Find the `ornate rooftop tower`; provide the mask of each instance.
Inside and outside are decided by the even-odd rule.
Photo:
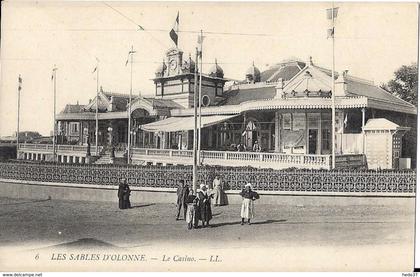
[[[166,51],[166,56],[164,60],[155,71],[155,78],[153,79],[155,84],[155,93],[156,97],[164,99],[170,99],[186,108],[193,107],[194,87],[194,70],[196,69],[196,65],[190,54],[187,59],[183,60],[183,51],[174,47]],[[227,80],[224,77],[222,68],[216,63],[212,67],[209,74],[202,74],[202,99],[200,100],[203,106],[217,105],[223,98],[223,89],[224,85]]]

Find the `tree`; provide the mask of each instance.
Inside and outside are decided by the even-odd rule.
[[[390,80],[387,84],[382,84],[380,87],[391,93],[408,102],[413,104],[413,105],[417,106],[418,98],[418,68],[416,63],[409,65],[404,65],[402,66],[394,72],[394,79]]]
[[[24,142],[30,142],[35,139],[42,137],[43,136],[39,133],[34,131],[21,131],[23,132],[19,132],[19,141]]]

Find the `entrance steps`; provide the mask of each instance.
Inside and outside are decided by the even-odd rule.
[[[108,152],[107,154],[105,154],[101,155],[99,159],[98,159],[93,163],[98,164],[113,164],[113,160]]]

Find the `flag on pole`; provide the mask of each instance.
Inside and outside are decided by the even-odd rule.
[[[198,35],[197,43],[200,45],[202,44],[205,37],[206,36],[204,36],[201,34]]]
[[[22,80],[21,75],[19,75],[18,80],[18,91],[20,92],[22,88]]]
[[[57,69],[55,64],[54,67],[52,70],[51,80],[54,80],[54,76],[55,78],[54,74],[55,72],[58,68]]]
[[[201,59],[202,56],[202,46],[204,38],[206,37],[201,34],[199,34],[197,39],[198,47],[199,50],[197,51],[199,51],[198,54]]]
[[[177,16],[174,25],[169,34],[171,39],[173,40],[176,46],[178,46],[178,37],[179,21],[179,13],[178,11]]]
[[[130,55],[136,53],[136,51],[132,50],[131,49],[128,53],[127,59],[125,65],[126,66],[127,66],[129,61]]]
[[[336,7],[333,9],[330,8],[326,10],[327,14],[327,19],[329,20],[333,19],[334,18],[332,17],[337,18],[338,12],[338,7]]]
[[[333,38],[334,36],[334,28],[331,28],[327,30],[327,38]]]

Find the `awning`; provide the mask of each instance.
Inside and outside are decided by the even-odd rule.
[[[172,117],[162,120],[143,125],[141,127],[142,130],[150,132],[166,132],[185,131],[194,129],[194,119],[193,115],[188,117]],[[239,115],[214,115],[210,116],[201,116],[201,128],[207,127],[218,123],[222,122]],[[198,117],[197,119],[197,126],[198,124]]]

